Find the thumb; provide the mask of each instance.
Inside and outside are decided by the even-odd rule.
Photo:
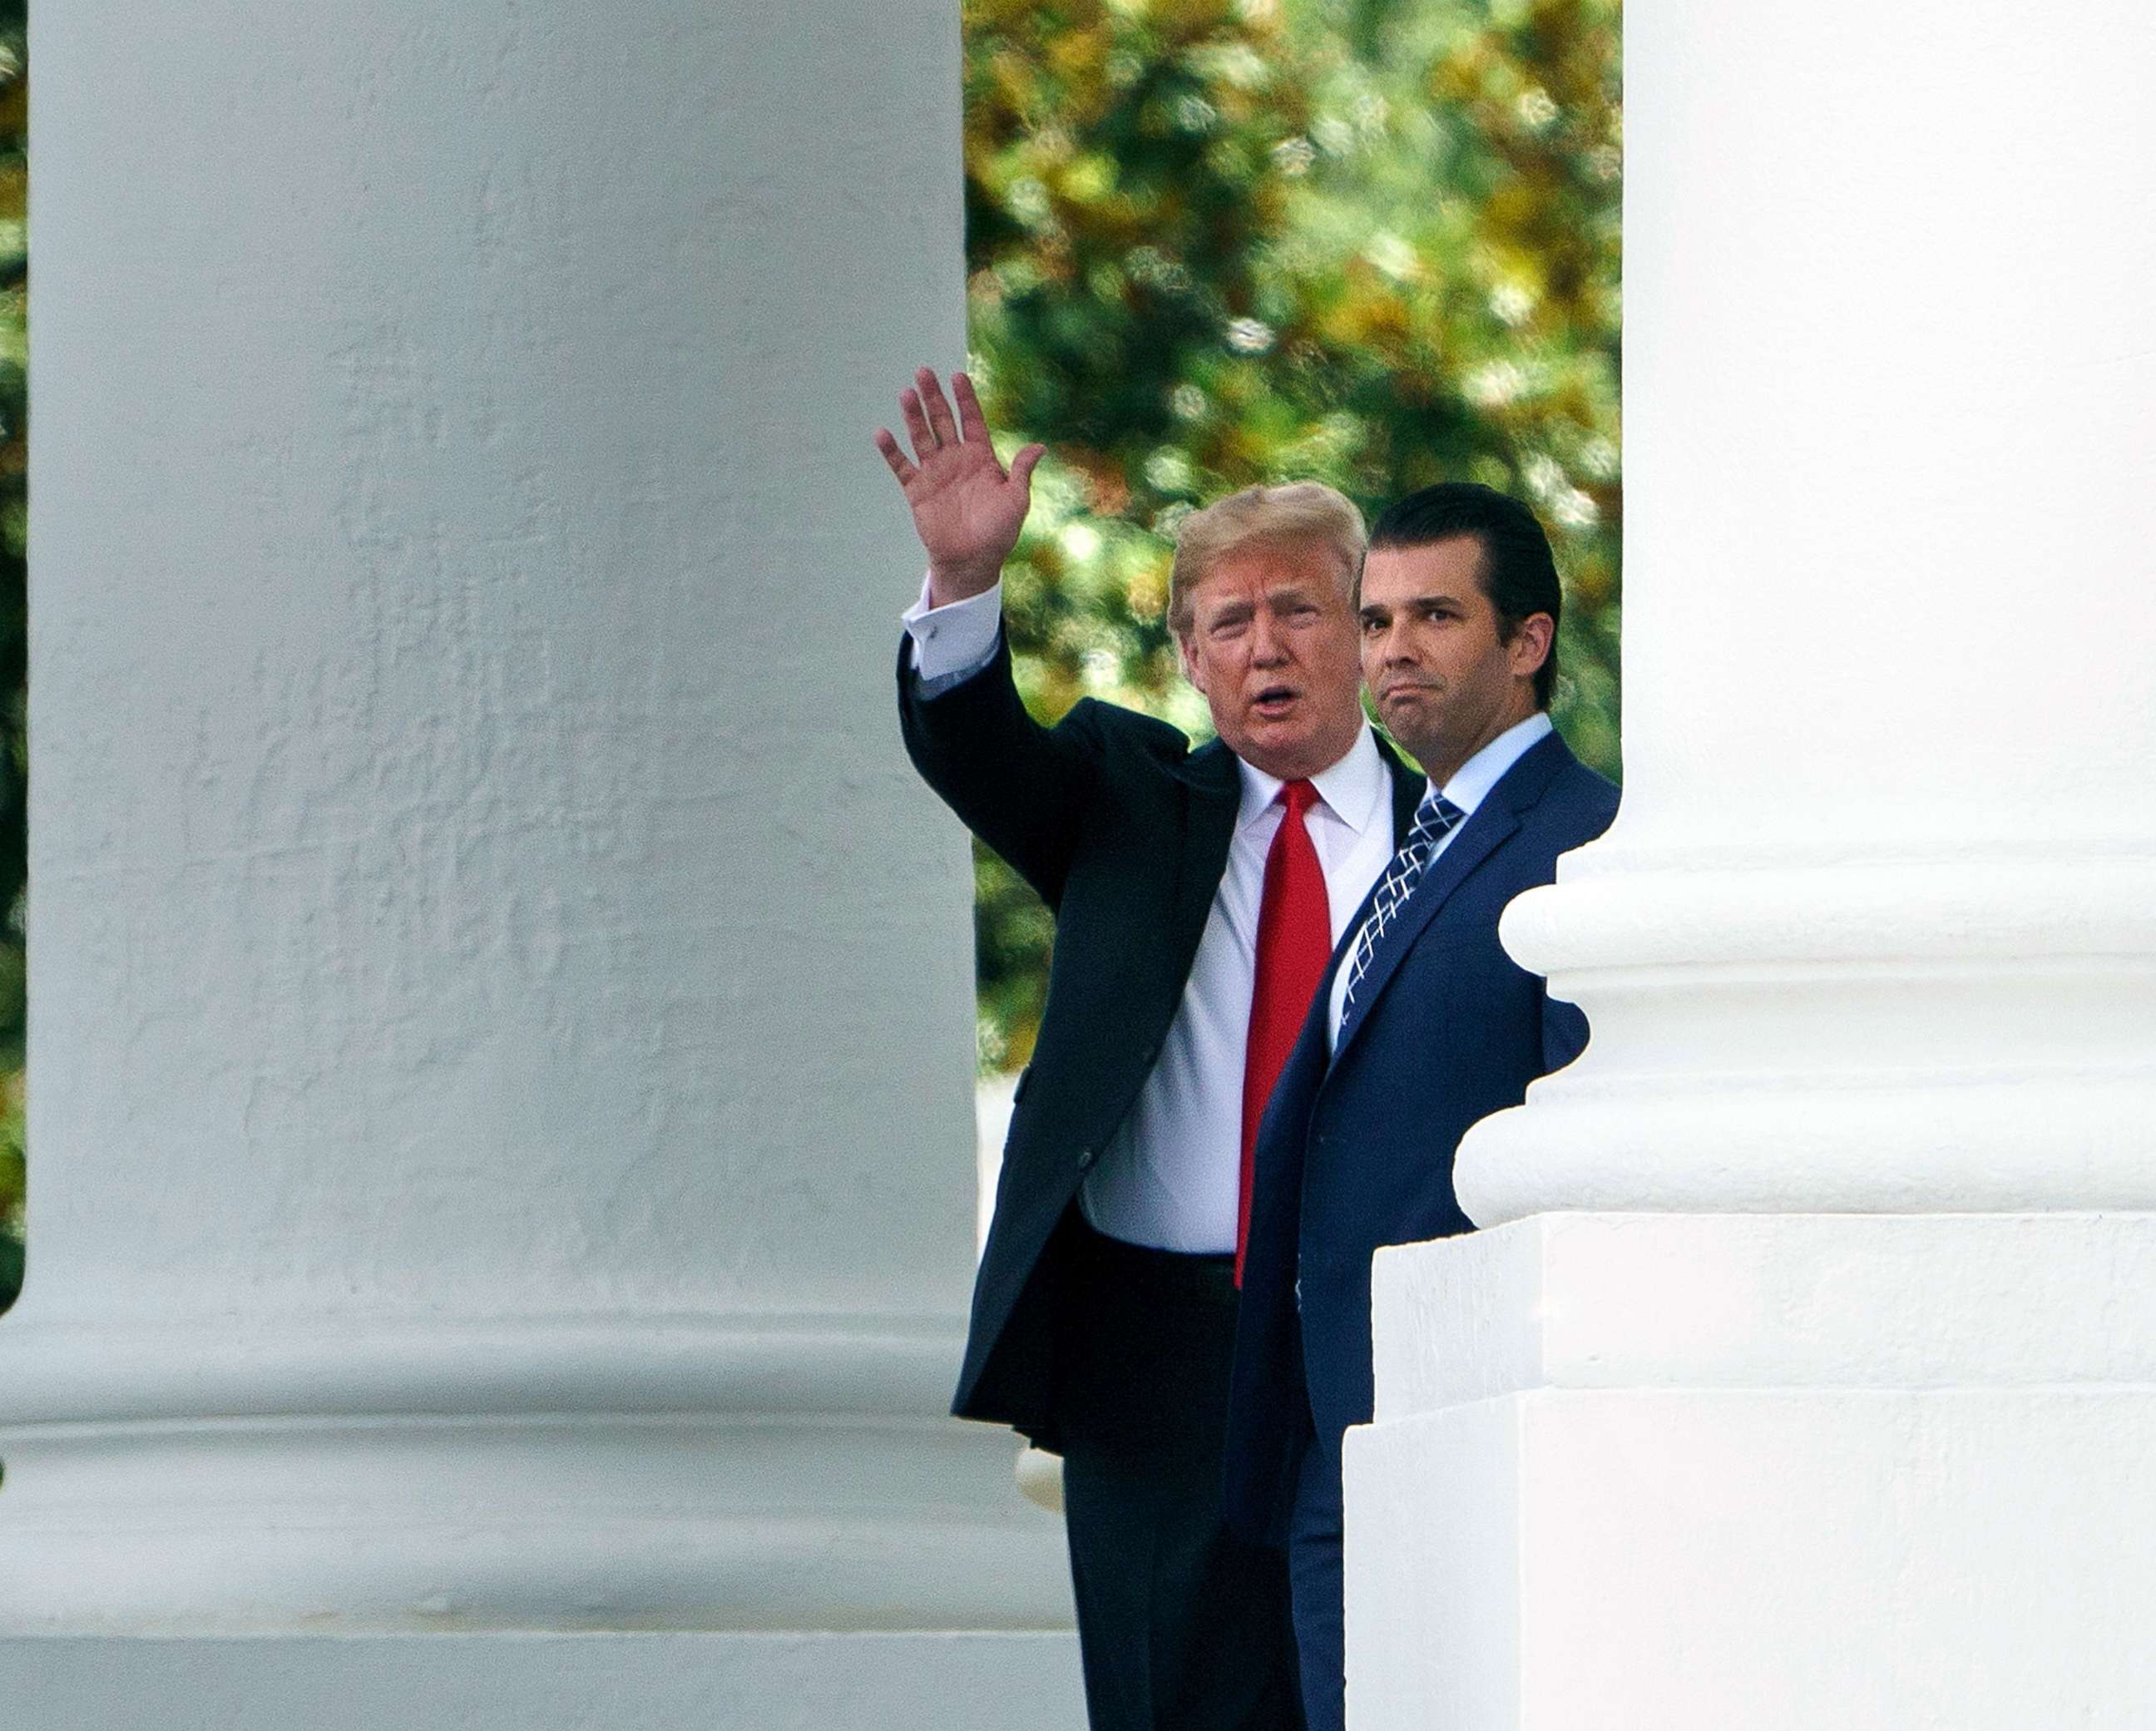
[[[1009,476],[1010,481],[1025,491],[1029,499],[1030,478],[1034,470],[1045,454],[1045,445],[1035,444],[1025,446],[1015,455],[1009,467]]]

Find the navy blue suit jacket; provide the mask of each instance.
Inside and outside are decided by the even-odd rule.
[[[1499,914],[1522,891],[1552,881],[1557,856],[1599,835],[1615,814],[1617,788],[1581,765],[1554,733],[1535,743],[1500,780],[1432,865],[1380,944],[1331,1052],[1327,1037],[1332,979],[1362,921],[1352,922],[1271,1098],[1259,1135],[1245,1281],[1240,1309],[1225,1468],[1228,1518],[1248,1537],[1281,1544],[1308,1410],[1321,1447],[1337,1454],[1344,1428],[1369,1420],[1373,1401],[1370,1267],[1375,1249],[1471,1230],[1453,1191],[1453,1156],[1463,1133],[1481,1117],[1521,1102],[1531,1081],[1570,1061],[1585,1045],[1586,1021],[1577,1008],[1547,998],[1543,980],[1512,963],[1497,941]]]

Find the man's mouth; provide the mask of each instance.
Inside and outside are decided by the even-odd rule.
[[[1286,715],[1292,706],[1298,695],[1293,687],[1284,686],[1272,686],[1263,688],[1255,695],[1251,705],[1254,712],[1265,718],[1278,718]]]

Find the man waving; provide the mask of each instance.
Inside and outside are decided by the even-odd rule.
[[[998,578],[1025,519],[1037,445],[1000,465],[969,382],[954,377],[952,403],[925,368],[900,399],[910,451],[886,431],[876,441],[911,506],[929,569],[899,654],[899,703],[906,747],[929,785],[1041,895],[1058,920],[1049,996],[1032,1061],[1019,1087],[954,1410],[1012,1426],[1064,1456],[1067,1523],[1090,1714],[1095,1731],[1258,1731],[1301,1723],[1282,1556],[1223,1527],[1219,1472],[1256,1124],[1334,944],[1406,832],[1422,785],[1381,747],[1362,715],[1354,592],[1365,543],[1360,514],[1340,495],[1313,483],[1246,489],[1187,518],[1178,537],[1168,612],[1186,676],[1205,697],[1219,738],[1194,752],[1178,728],[1089,699],[1051,729],[1029,717],[1013,686]]]

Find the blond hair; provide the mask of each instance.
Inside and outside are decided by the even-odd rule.
[[[1353,601],[1367,544],[1362,513],[1346,496],[1325,484],[1306,481],[1246,487],[1191,514],[1179,525],[1170,579],[1167,621],[1173,631],[1185,631],[1190,623],[1191,591],[1226,557],[1255,543],[1308,542],[1339,557],[1346,593]]]

